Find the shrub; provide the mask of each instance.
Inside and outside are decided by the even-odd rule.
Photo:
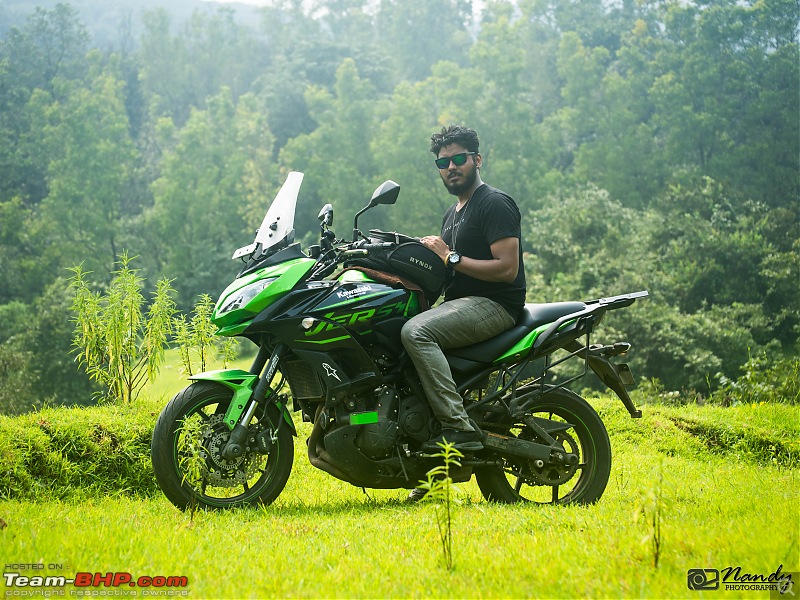
[[[99,407],[50,408],[16,417],[0,416],[0,498],[26,500],[77,499],[110,495],[151,495],[158,491],[150,462],[150,440],[156,417],[156,409],[141,402],[134,405],[110,405]]]
[[[714,401],[724,404],[740,403],[745,404],[769,402],[796,404],[800,403],[800,357],[772,358],[765,351],[748,360],[742,368],[743,374],[736,381],[719,375],[720,387],[713,395]]]
[[[34,358],[31,352],[27,351],[19,337],[14,337],[4,343],[0,343],[0,413],[9,414],[19,414],[31,409],[41,407],[43,401],[37,397],[37,378],[31,367]]]
[[[236,358],[237,340],[233,338],[226,338],[222,340],[214,335],[216,328],[211,320],[215,303],[210,296],[203,294],[195,305],[191,320],[187,320],[186,316],[181,314],[174,318],[173,326],[183,369],[190,376],[197,372],[205,372],[209,359],[218,352],[222,356],[223,362],[223,368],[227,368],[228,363]],[[198,371],[194,367],[194,358],[198,360]]]
[[[145,384],[153,380],[164,360],[164,349],[172,327],[172,319],[176,309],[173,290],[168,279],[162,279],[158,282],[146,317],[144,313],[145,298],[142,294],[142,280],[130,265],[131,259],[124,253],[105,295],[92,291],[82,267],[75,267],[72,282],[75,293],[73,305],[76,325],[74,342],[79,354],[79,360],[91,378],[104,386],[106,399],[129,403],[136,399]]]

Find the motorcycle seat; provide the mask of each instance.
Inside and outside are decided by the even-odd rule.
[[[546,324],[551,323],[559,318],[585,309],[586,305],[582,302],[558,302],[541,304],[533,303],[526,304],[515,325],[501,334],[482,342],[468,346],[450,349],[445,352],[448,356],[481,363],[490,363],[499,356],[521,340],[534,329]]]

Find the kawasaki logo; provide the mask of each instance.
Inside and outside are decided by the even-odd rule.
[[[433,269],[433,266],[419,259],[410,256],[409,261],[411,263],[422,267],[430,271],[434,270]]]
[[[353,289],[337,291],[337,297],[344,299],[350,299],[355,297],[360,296],[373,291],[372,287],[368,285],[360,285]]]

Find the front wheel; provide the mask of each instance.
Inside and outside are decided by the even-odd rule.
[[[577,455],[579,460],[575,465],[548,465],[538,466],[534,460],[507,456],[502,457],[502,467],[484,468],[476,472],[476,479],[483,495],[487,500],[508,503],[529,501],[537,503],[568,504],[572,503],[585,504],[596,502],[602,495],[609,479],[611,464],[611,450],[609,438],[604,425],[598,414],[585,400],[564,388],[549,390],[535,401],[528,414],[560,423],[568,423],[570,427],[557,426],[558,431],[551,435],[566,452]],[[543,443],[525,424],[519,422],[500,428],[491,428],[497,433],[521,439]]]
[[[151,457],[157,482],[168,499],[181,510],[193,507],[218,509],[251,504],[270,504],[282,491],[288,479],[293,463],[293,435],[277,407],[270,404],[266,411],[261,404],[247,425],[250,431],[248,438],[259,439],[261,444],[253,444],[240,456],[231,460],[223,458],[222,453],[231,431],[224,422],[224,417],[232,398],[232,390],[216,382],[199,381],[182,390],[167,405],[158,418],[152,437]]]

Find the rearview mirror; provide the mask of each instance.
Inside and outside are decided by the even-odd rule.
[[[369,204],[359,211],[354,217],[353,234],[353,242],[357,241],[359,236],[358,221],[359,216],[369,209],[380,204],[386,205],[395,203],[398,197],[401,186],[392,180],[388,180],[376,189],[373,194]]]
[[[331,204],[326,204],[321,210],[318,216],[318,220],[322,222],[323,225],[329,226],[333,225],[334,210]]]
[[[400,189],[400,185],[391,180],[388,180],[376,189],[371,198],[369,206],[372,207],[381,204],[388,205],[396,203]]]

